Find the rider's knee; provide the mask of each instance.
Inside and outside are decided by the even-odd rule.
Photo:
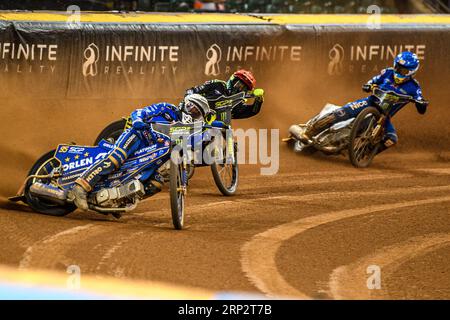
[[[333,112],[317,120],[314,124],[315,127],[320,129],[325,128],[333,124],[336,120],[336,116],[334,112]]]

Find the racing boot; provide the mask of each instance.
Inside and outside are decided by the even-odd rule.
[[[88,209],[87,197],[87,193],[92,191],[95,185],[105,176],[113,172],[120,162],[114,157],[114,151],[107,158],[102,160],[96,164],[90,167],[75,181],[75,185],[72,190],[72,197],[74,202],[76,206],[82,210],[87,211]]]
[[[322,131],[330,127],[334,122],[336,118],[335,114],[334,113],[330,113],[321,118],[316,120],[317,121],[312,121],[312,123],[308,123],[305,130],[302,131],[299,135],[299,140],[304,143],[311,143],[311,138],[313,137]]]
[[[396,141],[395,141],[391,139],[387,138],[377,146],[377,154],[378,154],[396,145]]]
[[[88,211],[87,194],[86,190],[79,184],[77,182],[73,188],[72,188],[71,192],[74,199],[74,204],[80,209],[84,211]]]
[[[160,174],[156,174],[149,180],[148,184],[146,184],[144,189],[145,191],[145,197],[148,197],[153,195],[161,191],[164,181],[163,183],[163,178]]]

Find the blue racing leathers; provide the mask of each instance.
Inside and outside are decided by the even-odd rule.
[[[121,166],[130,155],[142,148],[155,144],[162,146],[168,137],[152,130],[149,121],[168,122],[181,121],[181,111],[174,105],[167,103],[158,103],[134,111],[131,115],[132,123],[132,127],[124,131],[115,143],[114,148],[100,161],[89,168],[78,178],[76,182],[89,192],[100,181],[102,177],[110,174]]]
[[[394,72],[393,68],[386,68],[378,75],[372,78],[366,85],[378,85],[383,91],[393,91],[397,93],[410,96],[416,100],[423,100],[421,88],[418,82],[414,78],[401,84],[396,84],[394,80]],[[375,106],[375,98],[372,94],[371,96],[348,103],[341,108],[319,120],[314,129],[317,133],[331,126],[336,123],[352,118],[356,117],[361,111],[370,106]],[[408,103],[399,103],[393,107],[386,121],[385,126],[386,129],[385,134],[384,141],[390,140],[391,145],[397,143],[398,139],[396,131],[391,121],[391,117],[395,115],[395,114]],[[416,104],[417,111],[421,114],[424,114],[426,110],[426,105]]]

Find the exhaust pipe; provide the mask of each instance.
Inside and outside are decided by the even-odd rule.
[[[59,188],[49,185],[37,182],[32,184],[29,190],[30,194],[33,196],[47,200],[56,204],[62,205],[66,204],[67,195],[67,191],[59,189]]]

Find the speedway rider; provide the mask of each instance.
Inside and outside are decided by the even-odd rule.
[[[407,51],[398,54],[394,60],[394,64],[393,68],[387,68],[381,71],[381,74],[374,77],[362,87],[363,91],[371,93],[374,87],[376,86],[385,91],[393,91],[399,94],[408,95],[417,100],[416,107],[418,113],[423,114],[426,112],[429,102],[423,99],[421,88],[414,76],[419,68],[419,61],[416,54]],[[361,111],[370,106],[374,106],[374,102],[375,96],[371,96],[348,103],[348,104],[308,125],[305,131],[301,132],[298,137],[301,141],[308,144],[311,143],[310,138],[322,131],[330,127],[334,124],[357,116]],[[380,152],[396,144],[398,140],[397,134],[395,129],[391,122],[391,117],[408,103],[402,103],[395,106],[388,116],[386,123],[386,129],[381,148],[378,150]]]
[[[149,123],[150,121],[169,122],[169,123],[179,121],[186,123],[190,123],[198,121],[205,121],[210,124],[214,119],[210,114],[210,110],[207,99],[198,94],[193,94],[185,97],[183,106],[181,109],[169,103],[158,103],[134,111],[131,115],[132,123],[132,127],[124,131],[115,143],[114,147],[102,160],[88,168],[75,182],[72,192],[75,205],[82,210],[88,210],[87,193],[93,190],[95,185],[104,177],[119,169],[128,157],[138,150],[153,144],[157,144],[157,146],[163,146],[167,141],[166,137],[155,131],[153,131]],[[149,182],[145,188],[146,195],[151,195],[160,191],[163,183],[162,177],[158,174],[151,176]]]
[[[242,92],[252,92],[256,99],[252,105],[240,104],[234,107],[231,112],[232,118],[237,119],[242,119],[252,117],[259,113],[264,100],[263,96],[264,92],[262,89],[255,89],[256,80],[252,73],[249,71],[241,69],[233,73],[228,81],[224,81],[216,79],[207,81],[203,84],[189,89],[186,91],[186,95],[193,94],[201,94],[209,100],[214,100],[222,96],[227,97]]]

